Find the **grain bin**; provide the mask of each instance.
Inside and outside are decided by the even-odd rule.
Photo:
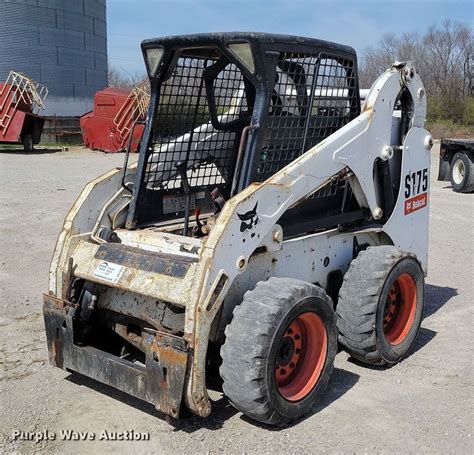
[[[95,92],[104,88],[107,84],[106,0],[0,0],[0,80],[5,80],[11,70],[18,71],[47,86],[49,90],[46,115],[77,116],[91,109]]]

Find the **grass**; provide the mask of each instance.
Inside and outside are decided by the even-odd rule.
[[[453,122],[452,120],[437,120],[435,121],[428,121],[426,127],[430,131],[432,135],[435,139],[447,138],[448,137],[465,139],[466,138],[474,138],[474,125],[465,125]]]

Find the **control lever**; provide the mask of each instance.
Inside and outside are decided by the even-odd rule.
[[[199,218],[201,213],[201,212],[200,208],[196,208],[194,212],[196,222],[196,226],[193,227],[192,232],[193,237],[194,237],[198,238],[203,236],[203,234],[202,230],[203,224]]]
[[[190,187],[187,174],[187,168],[186,161],[181,160],[174,162],[174,167],[178,172],[180,176],[181,180],[181,186],[185,194],[185,211],[184,224],[183,235],[188,237],[188,229],[190,213],[191,190]]]

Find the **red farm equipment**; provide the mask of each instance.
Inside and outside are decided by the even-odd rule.
[[[120,152],[127,148],[133,130],[133,135],[130,148],[131,152],[136,152],[145,126],[139,123],[134,129],[134,124],[145,120],[150,98],[148,90],[148,81],[142,81],[134,86],[130,92],[122,89],[112,88],[107,88],[96,93],[94,100],[94,109],[81,117],[80,122],[85,146],[106,152]]]
[[[45,119],[37,114],[39,110],[44,109],[44,102],[48,93],[48,89],[40,84],[34,81],[23,74],[11,71],[8,76],[6,82],[0,82],[0,143],[15,144],[23,144],[24,150],[28,152],[32,152],[34,144],[39,144]]]

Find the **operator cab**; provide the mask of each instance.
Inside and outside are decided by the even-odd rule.
[[[134,229],[149,226],[185,235],[203,236],[226,201],[253,182],[262,182],[359,115],[360,107],[356,54],[352,48],[324,41],[292,36],[257,33],[218,33],[163,38],[143,41],[142,49],[150,79],[151,97],[149,116],[143,136],[126,227]],[[280,221],[286,236],[299,234],[301,229],[309,231],[318,229],[317,218],[336,227],[340,213],[357,212],[356,218],[362,216],[345,177],[341,174],[299,206],[287,212]]]

